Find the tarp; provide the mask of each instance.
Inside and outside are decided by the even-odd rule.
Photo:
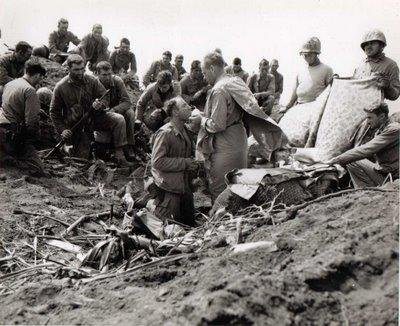
[[[311,134],[314,134],[318,126],[318,122],[320,117],[320,113],[323,112],[327,99],[330,93],[330,85],[317,97],[315,101],[307,103],[299,104],[289,109],[281,119],[279,123],[279,126],[286,135],[291,146],[296,147],[305,147]]]
[[[338,155],[351,148],[353,137],[357,129],[364,119],[366,115],[364,109],[379,105],[383,99],[382,92],[375,85],[374,81],[375,77],[364,79],[334,79],[328,100],[325,106],[319,126],[315,143],[315,147],[322,151],[323,159],[329,159]]]

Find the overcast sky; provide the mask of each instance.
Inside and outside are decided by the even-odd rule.
[[[2,33],[1,43],[13,45],[20,40],[26,40],[34,45],[47,44],[49,33],[55,29],[59,18],[64,17],[70,21],[70,30],[81,37],[90,32],[93,23],[101,23],[103,27],[103,34],[110,39],[110,50],[117,45],[121,37],[128,37],[131,41],[131,46],[137,57],[139,74],[141,75],[154,59],[159,58],[164,50],[170,50],[173,54],[182,53],[185,57],[185,68],[189,67],[191,60],[202,59],[205,54],[218,46],[222,49],[225,60],[230,63],[235,56],[241,57],[244,70],[251,72],[256,71],[261,58],[277,58],[280,62],[280,71],[285,76],[284,99],[289,95],[297,67],[304,64],[298,53],[299,45],[310,36],[318,36],[322,43],[321,60],[332,67],[335,72],[342,76],[350,76],[355,67],[364,57],[359,45],[363,32],[372,28],[380,28],[386,35],[388,43],[385,53],[398,62],[400,58],[400,1],[390,0],[296,0],[292,1],[244,0],[205,0],[201,1],[189,0],[60,0],[0,0],[0,26]],[[1,45],[0,52],[4,52],[5,48]]]

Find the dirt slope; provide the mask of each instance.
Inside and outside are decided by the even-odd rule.
[[[216,242],[190,258],[159,267],[150,267],[127,276],[84,284],[80,281],[66,278],[57,279],[42,273],[7,286],[0,296],[0,324],[66,324],[205,325],[396,325],[398,318],[398,192],[361,191],[312,205],[298,212],[296,218],[276,226],[263,225],[255,229],[244,241],[274,240],[280,250],[268,253],[261,249],[234,255],[228,247]],[[22,179],[18,173],[8,172],[0,178],[0,238],[8,249],[19,248],[24,241],[33,242],[17,225],[39,228],[45,223],[52,225],[51,221],[36,219],[28,215],[16,215],[12,213],[17,206],[32,212],[57,211],[69,223],[82,214],[102,210],[108,206],[103,199],[95,195],[92,188],[81,184],[76,170],[71,170],[67,177],[52,180]],[[62,229],[53,225],[55,234]],[[0,246],[0,257],[6,255]],[[398,189],[398,183],[388,187]]]

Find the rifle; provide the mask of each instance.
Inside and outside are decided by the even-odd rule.
[[[86,120],[87,120],[93,110],[93,105],[81,118],[75,125],[73,125],[71,129],[70,129],[72,133]],[[66,140],[67,139],[62,139],[62,140],[58,142],[48,154],[46,154],[44,158],[47,159],[57,151],[65,144]],[[106,95],[111,91],[109,90],[108,90],[100,97],[99,101],[103,100]]]

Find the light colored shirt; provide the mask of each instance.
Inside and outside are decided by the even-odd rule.
[[[33,131],[38,130],[39,122],[40,102],[35,89],[25,78],[18,78],[6,84],[2,97],[3,101],[2,106],[3,110],[3,114],[9,122],[21,125],[25,125],[29,129]]]
[[[322,63],[315,66],[306,66],[297,74],[296,78],[297,90],[296,89],[298,103],[306,103],[310,102],[315,101],[318,96],[322,93],[329,84],[333,76],[333,72],[332,68]]]

